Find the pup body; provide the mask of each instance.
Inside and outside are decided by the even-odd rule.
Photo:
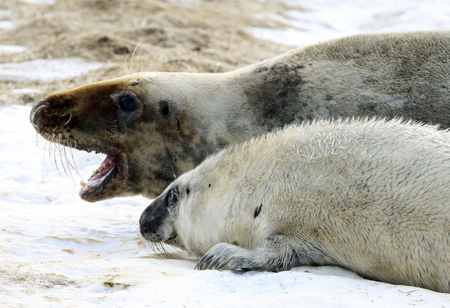
[[[302,265],[337,265],[351,270],[365,277],[385,282],[422,287],[443,292],[450,292],[450,192],[448,185],[450,178],[450,133],[427,125],[402,123],[398,120],[336,121],[321,120],[309,125],[293,126],[226,149],[208,158],[197,168],[179,177],[143,212],[140,221],[142,235],[148,241],[174,244],[199,257],[198,269],[222,269],[279,271]]]

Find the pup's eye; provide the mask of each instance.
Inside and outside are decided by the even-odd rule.
[[[168,203],[169,207],[173,207],[177,204],[178,200],[178,193],[176,189],[171,189],[168,199]]]
[[[136,109],[137,108],[137,104],[135,98],[132,96],[128,94],[124,94],[126,95],[122,95],[119,99],[120,108],[126,111],[132,111]]]

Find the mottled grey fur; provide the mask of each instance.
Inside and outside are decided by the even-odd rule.
[[[250,83],[238,78],[237,82],[243,84],[247,103],[251,106],[257,118],[256,124],[269,130],[287,123],[330,117],[369,116],[402,117],[439,125],[443,128],[450,127],[450,55],[448,47],[450,46],[450,31],[442,32],[422,32],[361,35],[334,40],[303,48],[253,66],[251,70],[252,76]]]

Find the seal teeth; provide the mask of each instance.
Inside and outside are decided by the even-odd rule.
[[[108,157],[97,169],[93,171],[87,182],[81,181],[80,184],[82,188],[81,191],[82,194],[87,193],[94,192],[96,193],[101,190],[108,185],[109,181],[102,184],[104,180],[108,177],[114,168],[116,164],[114,158]]]

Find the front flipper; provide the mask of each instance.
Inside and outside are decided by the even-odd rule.
[[[271,245],[266,245],[255,250],[248,250],[232,244],[224,243],[220,243],[211,248],[200,260],[197,264],[195,268],[199,270],[213,269],[220,270],[226,270],[224,269],[246,271],[252,270],[261,271],[272,271],[276,272],[289,269],[295,266],[300,265],[298,257],[294,250],[288,245],[273,245],[273,241]]]

